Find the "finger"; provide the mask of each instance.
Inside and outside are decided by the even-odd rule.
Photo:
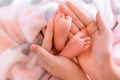
[[[74,36],[71,32],[69,32],[68,37],[69,40]]]
[[[40,79],[41,80],[49,80],[51,76],[51,73],[50,75],[47,71]]]
[[[78,17],[80,21],[86,25],[87,25],[93,21],[90,16],[89,16],[82,10],[76,6],[71,2],[68,0],[66,1],[66,5],[73,11],[71,12],[75,12],[73,13]]]
[[[86,28],[89,35],[91,36],[94,32],[98,30],[98,28],[95,22],[91,22],[87,27],[88,28]]]
[[[79,30],[73,22],[71,26],[70,32],[75,35],[78,31],[79,33]]]
[[[46,70],[51,73],[53,72],[53,67],[55,66],[56,62],[56,57],[49,53],[48,51],[41,47],[35,44],[32,44],[31,48],[30,46],[31,51],[35,53],[39,58],[39,62],[38,62],[40,66]]]
[[[32,51],[33,52],[37,55],[38,55],[38,56],[41,60],[48,61],[50,62],[54,60],[53,58],[56,56],[54,56],[48,52],[48,51],[41,47],[35,44],[32,44],[30,48]]]
[[[50,51],[52,47],[52,43],[53,35],[53,19],[51,17],[48,22],[48,23],[45,35],[42,46],[44,48],[48,51]]]
[[[87,27],[86,28],[82,28],[80,32],[85,33],[83,34],[87,37],[88,36]]]
[[[67,15],[71,16],[74,24],[80,29],[84,27],[84,25],[77,17],[65,4],[60,4],[59,7],[60,11],[61,11]]]
[[[39,58],[38,61],[38,65],[43,69],[47,71],[52,74],[53,74],[53,68],[45,61]],[[44,76],[44,75],[43,74],[43,76]],[[40,78],[40,80],[41,80],[41,79]]]
[[[42,33],[44,37],[46,32],[46,27],[42,29]]]
[[[99,11],[98,11],[96,16],[96,20],[98,27],[101,33],[102,32],[103,32],[107,30],[107,31],[110,30],[106,25],[104,20]]]

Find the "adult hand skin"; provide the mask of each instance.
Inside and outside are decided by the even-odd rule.
[[[71,16],[73,18],[73,22],[79,29],[83,30],[83,28],[87,30],[89,37],[90,35],[92,40],[92,44],[91,46],[88,50],[83,53],[79,54],[77,57],[78,60],[80,65],[84,71],[85,73],[89,75],[91,79],[96,80],[118,80],[120,79],[117,72],[116,72],[113,64],[111,60],[112,41],[112,33],[106,25],[101,16],[99,12],[98,12],[96,17],[96,21],[94,21],[87,15],[81,10],[80,10],[71,3],[72,2],[67,1],[66,4],[64,4],[60,5],[60,10],[64,13]],[[81,68],[70,60],[64,57],[60,56],[54,56],[52,55],[47,51],[43,48],[36,45],[32,45],[31,48],[31,50],[37,54],[40,58],[39,60],[39,64],[45,69],[52,74],[62,79],[69,80],[78,80],[83,79],[81,80],[87,79],[85,75],[82,71]],[[75,21],[81,22],[79,23],[81,24],[76,23]],[[73,79],[73,77],[75,78],[77,79]],[[101,45],[102,44],[104,45]],[[66,65],[68,66],[65,66]],[[65,72],[62,72],[63,71]]]
[[[72,17],[73,21],[73,22],[76,26],[82,30],[84,25],[87,27],[83,28],[87,30],[85,31],[87,31],[89,36],[91,36],[92,42],[92,44],[90,48],[86,51],[78,55],[77,58],[79,62],[80,65],[85,72],[86,73],[89,75],[92,80],[119,80],[120,78],[118,75],[120,74],[118,73],[117,73],[114,67],[114,63],[113,65],[111,58],[112,42],[113,38],[112,37],[112,33],[110,29],[106,26],[105,22],[102,18],[100,14],[100,12],[98,12],[96,17],[96,21],[95,21],[86,14],[81,10],[79,9],[73,4],[69,1],[65,1],[67,2],[65,4],[61,4],[59,7],[60,11],[66,14],[66,15],[70,15]],[[80,25],[82,22],[82,26],[78,25],[77,22],[81,22]],[[69,14],[68,12],[69,10]],[[76,20],[76,24],[75,22]]]
[[[39,62],[38,62],[40,66],[46,70],[53,75],[61,79],[66,80],[88,80],[83,72],[79,66],[72,61],[67,58],[60,56],[55,56],[51,54],[43,48],[37,45],[33,44],[31,47],[34,53],[38,55],[39,59]]]
[[[50,19],[48,23],[48,24],[44,40],[43,41],[42,47],[34,44],[31,46],[31,50],[37,55],[38,55],[39,58],[38,63],[40,66],[41,67],[43,68],[53,75],[61,79],[66,80],[88,80],[86,76],[79,66],[79,65],[76,64],[71,60],[62,56],[55,56],[50,53],[50,52],[52,48],[53,31],[53,19]]]

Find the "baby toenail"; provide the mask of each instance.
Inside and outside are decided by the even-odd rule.
[[[58,21],[59,19],[60,18],[56,17],[55,20]]]

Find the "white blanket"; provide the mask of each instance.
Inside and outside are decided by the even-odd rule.
[[[11,47],[17,46],[23,44],[27,42],[32,43],[42,28],[44,28],[47,24],[48,19],[53,15],[58,7],[59,2],[63,2],[66,0],[0,0],[0,66],[1,70],[2,60],[3,60],[1,57],[7,50],[11,49]],[[109,28],[113,31],[114,37],[113,47],[113,51],[112,55],[113,59],[116,63],[116,64],[120,66],[120,49],[119,51],[120,45],[120,0],[70,0],[80,8],[84,10],[87,13],[94,19],[95,19],[97,11],[101,11],[102,15],[103,15],[106,22]],[[3,61],[8,61],[7,58]],[[0,73],[0,77],[2,76]],[[55,79],[50,79],[53,80]],[[0,79],[2,79],[1,77]]]

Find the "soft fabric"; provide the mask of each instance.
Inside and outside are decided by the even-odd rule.
[[[7,76],[9,71],[16,62],[26,60],[25,57],[31,60],[25,62],[28,63],[26,66],[31,68],[35,68],[36,69],[37,66],[33,63],[37,60],[35,55],[30,52],[29,56],[25,56],[21,55],[21,49],[18,49],[18,53],[16,50],[17,50],[17,48],[13,49],[12,48],[16,46],[22,47],[21,46],[21,44],[29,43],[33,43],[35,38],[44,27],[46,27],[48,19],[53,16],[55,12],[58,7],[58,5],[60,2],[64,2],[66,0],[0,0],[0,45],[0,67],[4,68],[5,69],[0,69],[0,72],[2,71],[4,74],[4,76],[0,73],[0,79],[7,79],[5,76],[6,75]],[[114,38],[113,47],[113,51],[112,56],[113,60],[116,64],[120,66],[120,49],[119,51],[120,45],[120,0],[70,0],[80,8],[84,10],[87,13],[94,19],[95,19],[97,11],[101,11],[102,15],[103,15],[106,22],[108,26],[113,32]],[[59,80],[53,77],[52,77],[48,80]],[[35,79],[37,80],[37,79],[42,76],[39,76]],[[4,64],[5,60],[8,64]],[[15,49],[14,53],[11,51]],[[9,62],[9,56],[11,59]],[[42,70],[37,68],[38,70],[42,71]],[[37,72],[35,73],[39,73],[41,72]],[[5,72],[3,71],[3,70],[5,70]],[[6,57],[4,56],[7,55]],[[12,54],[13,56],[11,57]],[[48,77],[47,75],[46,78]],[[7,53],[8,51],[8,55]],[[11,55],[10,54],[11,53],[12,53]]]

